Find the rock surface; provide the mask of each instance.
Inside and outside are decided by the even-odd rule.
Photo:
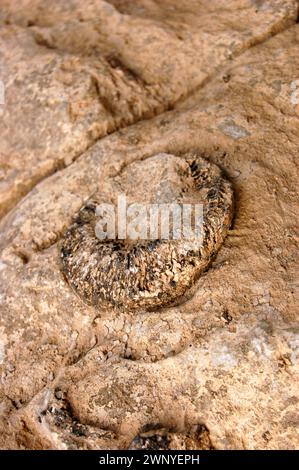
[[[293,449],[298,447],[298,309],[296,265],[298,249],[298,191],[299,93],[295,90],[299,79],[299,30],[296,1],[232,1],[228,11],[226,2],[191,2],[165,1],[163,8],[153,1],[123,2],[72,2],[72,9],[63,2],[28,1],[12,2],[2,1],[1,53],[4,58],[5,105],[1,105],[1,148],[3,176],[2,214],[11,209],[1,222],[0,299],[1,406],[0,448],[75,449],[161,447],[235,449]],[[130,164],[163,153],[178,155],[193,152],[222,167],[233,186],[236,200],[234,224],[209,270],[197,280],[192,297],[175,307],[146,311],[122,312],[86,306],[69,287],[60,268],[60,239],[83,204],[110,179],[116,179]]]
[[[72,224],[65,233],[61,245],[61,261],[64,273],[70,285],[86,303],[100,309],[107,306],[120,310],[155,309],[181,303],[197,279],[209,266],[213,258],[221,246],[232,223],[234,206],[232,185],[222,173],[219,167],[196,155],[190,154],[179,157],[167,154],[159,154],[153,157],[128,165],[114,181],[105,181],[105,190],[102,186],[82,208]],[[119,208],[119,197],[125,195],[126,217],[118,216]],[[186,207],[194,207],[190,214],[190,225],[184,223],[187,218]],[[192,226],[192,220],[197,219],[197,227]],[[156,228],[155,225],[154,208],[156,208]],[[110,234],[107,240],[107,225]]]
[[[221,65],[251,46],[294,23],[297,15],[297,2],[293,0],[273,0],[269,2],[233,0],[228,12],[225,1],[189,1],[181,2],[169,0],[160,6],[153,0],[128,2],[95,0],[66,2],[62,0],[2,0],[0,14],[0,36],[1,78],[5,87],[5,106],[1,109],[0,140],[1,185],[0,190],[0,217],[35,185],[45,177],[72,163],[100,137],[142,119],[154,116],[170,108],[179,100],[204,83]]]

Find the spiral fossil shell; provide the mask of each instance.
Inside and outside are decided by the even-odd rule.
[[[179,301],[209,264],[221,245],[231,224],[233,213],[233,192],[230,182],[224,177],[220,168],[200,157],[188,154],[182,157],[166,154],[159,154],[153,157],[127,166],[119,177],[113,180],[108,188],[100,191],[82,207],[76,218],[63,237],[61,248],[62,269],[72,287],[85,302],[96,307],[108,307],[130,309],[153,309],[173,304]],[[112,203],[120,192],[125,193],[129,201],[151,203],[170,203],[174,201],[181,203],[203,203],[203,239],[201,243],[195,238],[189,240],[183,239],[173,240],[99,240],[95,234],[96,217],[95,212],[97,204],[110,198]]]

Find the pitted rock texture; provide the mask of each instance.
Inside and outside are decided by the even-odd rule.
[[[70,2],[63,0],[1,0],[0,17],[0,36],[1,76],[5,89],[5,106],[0,105],[0,162],[1,166],[0,217],[6,213],[43,178],[69,165],[100,138],[118,129],[143,119],[150,118],[170,108],[178,101],[203,84],[223,64],[253,45],[282,30],[297,20],[297,0],[273,0],[264,2],[249,0],[231,1],[228,10],[225,1],[177,1],[157,2],[153,0],[121,2],[109,2],[101,0],[74,0]]]
[[[140,163],[134,163],[125,170],[118,179],[107,200],[102,192],[88,201],[64,236],[61,251],[63,270],[71,286],[86,302],[100,308],[106,306],[133,309],[143,308],[151,309],[168,305],[182,301],[182,297],[208,266],[224,240],[231,223],[233,215],[233,192],[230,184],[222,175],[220,169],[202,158],[188,155],[183,158],[162,154],[148,159]],[[123,194],[128,198],[128,204],[141,204],[145,207],[147,219],[139,231],[134,227],[134,234],[144,240],[117,239],[116,224],[117,207],[116,196]],[[96,214],[101,202],[106,205],[110,201],[115,203],[110,205],[114,215],[112,223],[115,234],[113,239],[100,240],[96,234],[98,218]],[[150,226],[149,204],[158,204],[157,231],[150,241]],[[184,204],[191,206],[190,228],[193,233],[187,234],[187,221],[184,226]],[[162,221],[161,204],[168,204],[169,215]],[[198,213],[196,222],[195,204],[202,208],[202,214]],[[163,240],[163,225],[168,225],[169,231]],[[171,209],[173,204],[177,204],[179,212]],[[123,220],[128,225],[130,221]],[[139,218],[143,216],[139,211]]]
[[[178,449],[189,450],[212,450],[213,447],[209,438],[209,433],[205,426],[197,425],[183,433],[176,433],[166,429],[149,430],[142,433],[135,437],[130,446],[130,450],[174,450]]]
[[[68,130],[56,148],[54,161],[71,158],[51,176],[53,166],[42,172],[36,168],[48,160],[32,145],[32,132],[27,131],[25,120],[34,119],[30,106],[1,143],[16,160],[5,158],[5,172],[10,165],[11,183],[20,186],[13,199],[9,189],[3,207],[13,207],[0,223],[0,359],[0,447],[15,449],[121,449],[158,443],[183,448],[194,445],[200,448],[231,449],[298,449],[298,294],[296,290],[298,250],[298,174],[299,106],[294,84],[299,78],[299,26],[295,25],[297,2],[230,2],[237,9],[227,8],[227,2],[212,3],[205,16],[195,2],[150,2],[115,3],[111,23],[120,15],[135,16],[137,21],[149,21],[148,4],[151,8],[151,21],[157,21],[165,33],[180,17],[185,25],[184,33],[188,39],[192,21],[202,40],[202,49],[191,46],[187,59],[198,65],[187,68],[199,88],[186,99],[172,102],[175,109],[117,131],[102,139],[100,133],[88,143],[81,128],[73,153],[65,150],[72,135]],[[133,163],[142,163],[158,154],[182,155],[193,153],[224,169],[234,188],[235,202],[234,222],[210,268],[195,282],[191,297],[174,306],[152,310],[118,311],[87,305],[73,291],[61,271],[59,249],[65,233],[80,210],[94,194],[106,194]],[[2,2],[4,52],[9,55],[9,41],[23,45],[27,52],[15,54],[10,77],[25,77],[24,58],[34,81],[51,54],[64,55],[63,41],[71,37],[68,55],[81,45],[70,33],[73,17],[78,15],[79,3],[75,1],[71,14],[67,2],[55,2],[49,10],[39,2]],[[35,55],[35,35],[58,26],[61,33],[54,49],[48,49],[54,42],[50,35],[43,45],[36,46],[46,61]],[[50,129],[49,140],[34,140],[39,145],[52,145],[56,127],[55,112],[46,111],[42,120]],[[220,41],[230,38],[232,25],[246,41],[237,42],[232,59],[217,61],[232,56],[228,43]],[[120,49],[131,55],[131,63],[150,59],[133,48],[121,44]],[[199,55],[211,68],[205,81],[197,77]],[[229,25],[230,32],[215,45],[212,34]],[[177,49],[166,58],[183,70]],[[85,2],[80,11],[94,19],[94,10]],[[29,191],[36,173],[41,181],[20,201],[21,195]],[[78,83],[89,90],[87,74],[83,73]],[[163,22],[161,12],[167,7],[170,13]],[[218,4],[221,8],[221,27],[217,21]],[[18,96],[25,104],[24,89]],[[82,114],[82,126],[90,126]],[[181,74],[174,76],[181,87]],[[27,177],[28,186],[19,191]],[[165,80],[164,95],[171,72]],[[8,99],[6,112],[12,114]],[[49,87],[41,88],[48,97]],[[189,75],[180,90],[185,90]],[[62,113],[61,122],[68,121]],[[17,39],[20,30],[23,40]]]

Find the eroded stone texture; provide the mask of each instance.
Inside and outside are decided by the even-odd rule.
[[[72,224],[65,233],[61,245],[61,261],[63,271],[70,285],[86,303],[100,309],[108,307],[133,310],[143,308],[148,310],[180,303],[198,278],[208,267],[221,246],[233,220],[233,193],[231,185],[226,179],[218,167],[195,155],[188,154],[181,157],[165,154],[159,154],[140,162],[130,164],[110,186],[109,191],[101,189],[83,206]],[[124,202],[126,214],[118,217],[120,196],[127,198]],[[98,239],[107,235],[107,203],[109,207],[109,239]],[[191,208],[189,228],[186,209],[187,204]],[[99,215],[99,210],[103,211],[103,220]],[[155,206],[156,217],[152,214]],[[126,234],[121,234],[120,231],[126,230]],[[168,233],[164,232],[168,226]],[[141,203],[144,209],[139,208]],[[136,219],[136,210],[139,220]]]
[[[95,0],[66,2],[62,0],[24,0],[20,1],[2,0],[0,16],[2,23],[0,31],[1,78],[5,87],[5,106],[1,106],[0,148],[1,170],[0,217],[5,213],[41,179],[68,165],[101,137],[117,129],[160,113],[199,86],[223,63],[246,49],[295,22],[297,14],[297,2],[293,0],[278,0],[267,2],[244,0],[232,1],[228,12],[225,2],[183,2],[167,1],[159,5],[153,0],[128,2]]]
[[[246,52],[220,70],[204,88],[171,111],[151,120],[145,121],[100,140],[71,165],[46,179],[31,192],[1,223],[1,425],[1,446],[5,448],[128,448],[159,428],[165,433],[174,433],[180,449],[187,446],[187,439],[197,440],[198,446],[220,449],[293,449],[298,447],[298,300],[295,289],[298,246],[296,214],[298,210],[298,177],[299,105],[294,98],[292,83],[299,78],[299,29],[297,25]],[[117,312],[86,306],[70,289],[60,270],[59,241],[82,205],[110,179],[115,179],[128,164],[163,152],[178,155],[193,151],[223,168],[233,183],[236,200],[236,212],[233,226],[211,267],[196,283],[193,297],[176,307],[145,312]]]

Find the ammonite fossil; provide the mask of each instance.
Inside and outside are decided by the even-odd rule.
[[[103,185],[102,189],[83,206],[73,223],[64,235],[61,248],[62,268],[71,286],[85,302],[96,307],[107,307],[131,309],[153,309],[177,303],[206,268],[221,245],[231,224],[233,213],[233,191],[230,183],[224,176],[219,167],[200,157],[188,154],[182,157],[166,154],[159,154],[150,158],[128,165],[116,179]],[[102,203],[116,204],[118,194],[126,194],[128,203],[167,204],[177,203],[181,207],[185,205],[203,204],[203,220],[201,236],[195,235],[195,229],[188,238],[173,237],[165,240],[161,236],[151,239],[136,240],[128,239],[99,239],[96,235],[97,207]],[[162,222],[158,224],[160,231]]]

